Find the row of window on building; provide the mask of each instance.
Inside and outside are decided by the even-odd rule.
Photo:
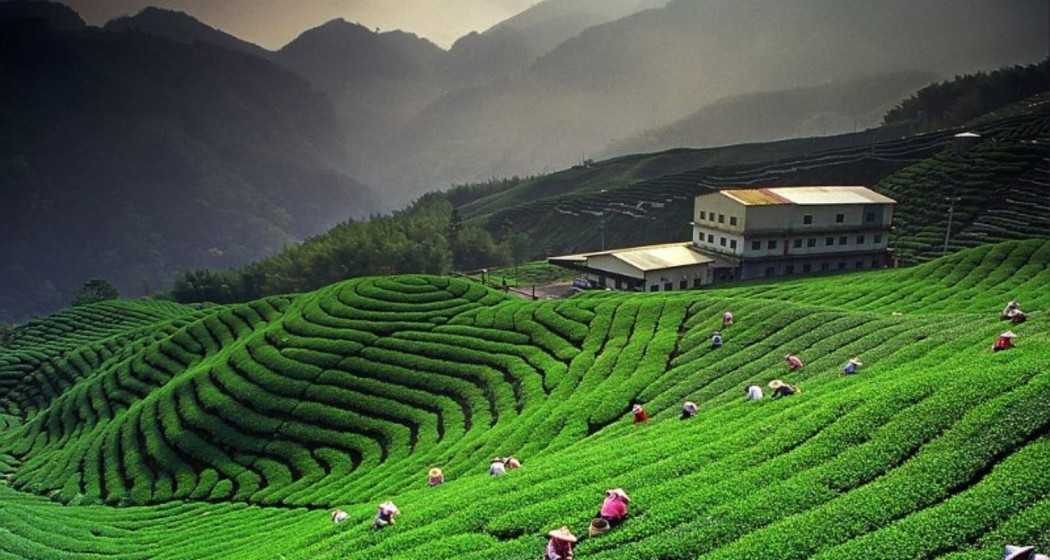
[[[793,264],[789,264],[785,265],[783,275],[808,274],[815,272],[814,267],[812,263],[803,263],[797,267]],[[824,262],[820,263],[820,272],[843,271],[849,269],[849,263],[846,261],[838,261],[833,268],[833,263],[829,262]],[[777,275],[777,268],[773,266],[765,268],[765,277],[772,277]],[[865,261],[859,260],[853,263],[855,269],[860,270],[866,267]],[[871,269],[877,269],[881,267],[880,261],[876,259],[870,261],[869,265]]]
[[[712,223],[716,222],[722,224],[724,224],[726,220],[726,216],[723,214],[717,214],[714,212],[710,212],[709,214],[705,211],[700,211],[700,220],[708,220],[708,215],[710,216],[710,220]],[[738,222],[736,216],[729,216],[729,224],[735,226]]]
[[[809,248],[817,247],[818,238],[811,238],[804,240],[799,238],[792,240],[792,248],[802,248],[805,240],[805,246]],[[734,251],[737,247],[737,240],[724,237],[719,237],[719,245],[723,247],[728,247]],[[765,243],[768,250],[776,250],[779,245],[779,240],[767,240]],[[751,249],[756,251],[761,250],[764,242],[757,240],[751,242]],[[858,235],[855,240],[857,245],[864,245],[867,241],[867,236],[863,235]],[[849,236],[840,236],[838,239],[838,244],[843,246],[849,244]],[[875,234],[872,238],[872,243],[878,246],[882,241],[882,234]],[[826,237],[824,246],[834,246],[836,239],[835,237]],[[707,243],[711,244],[715,244],[715,236],[709,233],[707,236]]]
[[[649,292],[657,292],[661,291],[661,286],[663,291],[674,291],[674,282],[665,282],[662,284],[653,284],[649,286]],[[687,279],[683,279],[678,282],[678,290],[685,290],[689,289],[689,282]],[[702,279],[698,277],[693,279],[693,288],[702,288]]]
[[[726,216],[720,213],[700,211],[699,215],[700,221],[708,221],[715,223],[724,224],[726,220]],[[873,223],[876,219],[876,212],[865,212],[865,223]],[[803,215],[803,225],[812,225],[814,217],[810,214]],[[839,224],[845,223],[845,213],[837,213],[835,222]],[[729,224],[733,226],[737,225],[738,221],[736,216],[729,216]]]

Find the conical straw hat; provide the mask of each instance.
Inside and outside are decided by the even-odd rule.
[[[577,537],[574,536],[566,525],[558,529],[550,531],[548,534],[549,537],[568,542],[573,543],[577,543]]]
[[[1016,338],[1019,336],[1011,331],[1006,331],[1006,332],[999,336],[1006,338]]]
[[[1026,557],[1036,549],[1032,546],[1023,546],[1023,547],[1007,545],[1005,549],[1004,560],[1017,560]]]
[[[630,499],[626,492],[621,488],[617,488],[606,491],[608,495],[612,495],[619,496],[622,500],[626,502],[630,502]]]
[[[441,469],[437,468],[432,468],[429,472],[429,476],[433,478],[439,477],[443,475],[443,473]]]
[[[770,381],[768,385],[769,388],[775,390],[783,386],[784,386],[784,382],[778,379],[773,379],[775,380]]]

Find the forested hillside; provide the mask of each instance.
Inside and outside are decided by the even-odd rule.
[[[228,267],[270,255],[291,242],[322,231],[350,217],[365,217],[378,205],[371,192],[345,173],[342,138],[329,103],[301,78],[262,59],[202,43],[184,44],[140,33],[113,32],[49,22],[80,19],[68,9],[31,21],[19,15],[18,3],[4,3],[0,50],[0,189],[4,194],[0,219],[0,320],[23,318],[69,304],[73,290],[90,277],[106,278],[128,295],[165,289],[178,270],[205,266]]]
[[[957,126],[1010,104],[1046,91],[1050,89],[1050,58],[1039,64],[1001,68],[990,72],[982,72],[957,76],[953,80],[935,83],[921,89],[900,103],[885,115],[884,123],[890,125],[904,123],[911,124],[918,132]]]
[[[600,293],[561,301],[533,302],[513,298],[465,280],[430,276],[363,277],[308,293],[228,306],[191,307],[143,301],[108,302],[81,307],[19,327],[0,354],[0,554],[11,558],[231,559],[535,559],[541,554],[547,531],[564,525],[580,537],[577,558],[832,560],[852,558],[967,560],[999,558],[1005,542],[1050,547],[1050,409],[1043,406],[1050,383],[1048,371],[1050,242],[1035,240],[982,247],[907,270],[856,273],[831,282],[810,280],[670,294]],[[632,497],[627,521],[603,536],[586,537],[587,526],[608,488],[622,488]],[[1009,298],[1019,298],[1029,315],[1012,350],[993,354],[989,345],[1004,328],[996,315]],[[802,391],[776,400],[744,401],[743,387],[782,378]],[[395,526],[371,529],[377,504],[391,500],[402,510]],[[518,457],[523,467],[498,478],[486,474],[492,456]],[[707,340],[727,308],[737,315],[721,349]],[[628,413],[633,403],[644,405],[651,420],[633,426]],[[858,375],[843,376],[839,367],[854,355],[865,362]],[[788,372],[782,356],[790,351],[806,361],[802,371]],[[699,404],[698,416],[680,421],[678,411],[686,399]],[[442,467],[446,482],[428,488],[427,471]],[[345,510],[346,522],[332,524],[330,511]]]

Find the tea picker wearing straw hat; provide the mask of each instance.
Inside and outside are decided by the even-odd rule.
[[[630,499],[624,490],[620,488],[612,489],[606,491],[604,500],[601,506],[597,517],[603,519],[612,527],[618,525],[624,521],[628,514],[628,506]]]
[[[1013,341],[1018,336],[1011,331],[1007,331],[1001,334],[992,347],[993,352],[998,352],[1011,349],[1015,347]]]
[[[391,526],[395,524],[395,517],[400,514],[400,511],[393,502],[385,502],[380,504],[373,523],[373,529],[381,529],[387,526]]]
[[[573,546],[577,541],[577,539],[566,526],[564,526],[548,533],[549,540],[545,551],[544,560],[573,560]]]
[[[799,388],[786,383],[778,379],[771,380],[768,385],[772,392],[771,399],[777,399],[777,398],[790,396],[800,392]]]
[[[444,483],[445,479],[443,472],[440,468],[431,468],[428,474],[428,485],[432,487],[437,486]]]
[[[845,365],[842,370],[844,375],[850,375],[856,373],[857,371],[863,364],[858,357],[852,357]]]

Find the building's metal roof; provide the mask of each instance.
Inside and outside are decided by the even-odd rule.
[[[801,205],[879,204],[893,204],[897,202],[864,186],[806,186],[804,187],[785,187],[746,189],[731,189],[719,191],[721,194],[741,204],[749,206],[782,205],[790,204]]]
[[[981,138],[981,135],[973,132],[965,132],[954,135],[954,138]]]
[[[612,256],[642,271],[648,271],[711,263],[713,259],[693,249],[692,242],[672,246],[654,247],[641,247],[622,250],[613,253]]]
[[[594,263],[590,260],[599,257],[610,257],[616,259],[641,272],[712,263],[714,259],[703,254],[694,249],[691,242],[665,244],[633,247],[596,252],[561,256],[548,259],[551,263],[563,262],[584,265],[590,268],[596,268],[598,263]]]

